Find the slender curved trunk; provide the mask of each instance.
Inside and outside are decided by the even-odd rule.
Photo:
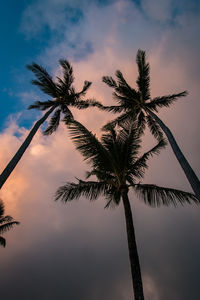
[[[144,300],[143,286],[142,281],[140,266],[138,253],[137,251],[137,247],[134,228],[132,215],[130,203],[128,197],[127,191],[123,191],[122,194],[123,203],[125,215],[126,225],[127,235],[128,245],[130,264],[131,266],[132,280],[134,295],[134,299],[137,300]]]
[[[30,132],[23,143],[8,164],[1,174],[0,177],[0,190],[6,181],[18,163],[24,153],[31,142],[34,136],[41,125],[45,122],[48,117],[53,111],[55,108],[55,106],[53,106],[44,114],[42,118],[38,120],[32,128]]]
[[[171,131],[170,130],[157,115],[150,110],[148,109],[145,110],[154,118],[154,119],[160,126],[166,135],[171,146],[175,155],[181,166],[197,198],[200,199],[200,182],[197,176],[180,149]]]

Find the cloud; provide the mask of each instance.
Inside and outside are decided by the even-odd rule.
[[[8,246],[5,250],[1,249],[1,268],[2,272],[1,291],[3,299],[53,299],[58,298],[97,300],[118,300],[131,298],[132,293],[123,210],[121,206],[113,210],[104,210],[105,201],[101,197],[97,202],[90,203],[84,199],[67,204],[55,203],[53,197],[57,187],[67,180],[74,180],[75,176],[83,178],[88,166],[82,162],[81,156],[75,151],[65,128],[62,124],[58,131],[50,137],[44,137],[39,131],[26,153],[1,192],[1,196],[5,203],[7,212],[20,221],[21,225],[6,234]],[[189,8],[172,17],[170,0],[159,4],[159,15],[155,15],[155,11],[149,11],[149,18],[131,1],[114,1],[102,6],[96,2],[83,2],[81,10],[82,16],[75,22],[66,19],[69,13],[65,11],[71,6],[75,9],[80,2],[52,1],[36,2],[26,9],[23,16],[22,29],[30,36],[34,34],[36,38],[47,26],[52,33],[47,47],[42,49],[37,60],[58,74],[57,62],[60,57],[67,57],[72,61],[76,79],[75,84],[78,90],[86,79],[94,82],[87,96],[96,98],[107,104],[113,103],[111,92],[100,80],[103,75],[114,75],[115,69],[120,69],[131,85],[135,85],[137,74],[135,58],[138,47],[147,50],[147,56],[151,66],[151,91],[153,96],[173,93],[188,89],[191,95],[181,100],[170,109],[159,112],[159,116],[170,126],[186,156],[199,175],[199,166],[198,114],[199,110],[198,55],[199,43],[197,38],[199,21],[195,12]],[[179,300],[196,299],[200,297],[196,275],[200,267],[198,257],[200,249],[199,237],[199,211],[197,207],[151,209],[130,194],[142,269],[146,299],[167,300]],[[169,146],[158,158],[152,160],[145,179],[146,182],[190,190],[188,183]],[[2,170],[29,131],[12,122],[0,136],[1,149],[0,154]],[[74,111],[76,118],[98,134],[102,125],[113,116],[92,109],[84,111]],[[144,143],[146,148],[155,143],[148,133]],[[166,24],[168,19],[173,20],[174,24]],[[59,36],[54,33],[60,31]]]
[[[165,22],[171,19],[172,13],[173,2],[170,0],[162,0],[158,2],[159,1],[153,0],[142,0],[141,3],[141,5],[147,15],[151,18],[157,21],[160,21]]]
[[[46,0],[42,2],[40,1],[36,1],[33,3],[29,4],[26,8],[23,13],[23,20],[20,27],[20,30],[25,33],[27,37],[31,36],[35,36],[39,33],[44,30],[46,25],[50,30],[57,30],[62,29],[67,25],[78,22],[81,17],[81,11],[82,10],[78,9],[77,1],[55,0]]]

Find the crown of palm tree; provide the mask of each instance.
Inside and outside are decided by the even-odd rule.
[[[192,194],[178,190],[158,186],[151,184],[141,184],[140,181],[144,178],[145,171],[148,167],[147,162],[150,157],[154,154],[158,154],[163,147],[167,144],[164,140],[160,140],[157,145],[139,157],[140,143],[140,133],[133,122],[128,122],[124,123],[122,128],[117,130],[111,125],[108,126],[100,141],[90,131],[77,121],[71,121],[68,125],[69,130],[76,147],[91,166],[91,171],[87,173],[87,178],[93,175],[98,179],[95,181],[85,181],[78,179],[78,183],[68,182],[57,190],[56,195],[56,200],[60,199],[65,202],[76,199],[83,196],[92,200],[96,199],[99,195],[103,195],[107,200],[106,208],[111,204],[119,204],[124,189],[133,188],[138,195],[149,205],[154,206],[174,204],[187,202],[190,203],[199,203],[196,197]]]
[[[127,82],[124,77],[121,71],[117,70],[116,73],[117,80],[115,80],[109,76],[104,76],[102,79],[107,85],[114,89],[113,95],[115,100],[117,101],[119,105],[115,106],[104,107],[104,109],[110,111],[114,113],[122,113],[120,116],[111,122],[113,124],[118,124],[122,123],[126,120],[135,118],[139,127],[142,132],[145,128],[145,124],[147,123],[150,130],[153,135],[157,138],[162,138],[163,135],[157,122],[148,114],[148,110],[157,112],[159,108],[166,107],[170,106],[173,103],[179,98],[187,95],[187,90],[180,93],[163,96],[154,98],[151,98],[150,91],[150,68],[149,63],[146,62],[146,58],[145,51],[139,49],[137,53],[136,60],[138,68],[137,89],[132,88]]]
[[[59,62],[62,69],[63,77],[56,77],[56,82],[43,67],[35,63],[27,66],[28,69],[32,71],[35,75],[37,79],[32,81],[33,84],[39,87],[41,91],[42,91],[51,97],[51,100],[45,101],[35,101],[35,103],[29,106],[29,109],[37,109],[42,111],[53,107],[56,109],[54,113],[49,122],[49,126],[47,128],[44,132],[45,135],[50,135],[58,128],[61,117],[61,112],[64,116],[63,120],[66,121],[70,118],[74,117],[69,109],[70,105],[79,109],[84,109],[90,106],[96,106],[101,107],[102,105],[98,102],[94,100],[90,99],[82,100],[92,83],[88,81],[84,81],[83,89],[79,92],[76,91],[73,85],[74,79],[73,73],[73,69],[70,63],[66,60],[60,58]]]
[[[154,154],[158,154],[161,149],[167,144],[163,139],[158,142],[156,146],[139,157],[140,143],[140,132],[134,122],[125,121],[119,130],[115,129],[113,125],[108,125],[106,131],[102,136],[100,141],[86,128],[81,124],[75,121],[71,121],[67,124],[69,128],[71,136],[77,148],[88,162],[91,166],[91,170],[86,174],[87,180],[91,175],[96,177],[96,181],[84,181],[78,178],[78,183],[68,182],[57,190],[55,197],[56,200],[60,199],[64,202],[80,198],[82,196],[94,200],[103,195],[107,201],[106,208],[112,205],[117,206],[121,201],[123,202],[126,224],[127,237],[134,295],[134,299],[139,299],[144,300],[143,288],[139,258],[136,240],[131,208],[128,196],[128,191],[130,187],[134,190],[145,203],[151,206],[167,205],[171,204],[175,205],[178,203],[195,203],[199,204],[199,200],[192,194],[174,189],[161,187],[151,184],[141,184],[140,181],[144,176],[145,171],[147,168],[147,160]]]
[[[14,221],[14,219],[10,216],[4,216],[4,205],[2,200],[0,200],[0,234],[1,234],[11,229],[14,225],[18,225],[20,223],[16,221]],[[1,235],[0,237],[0,245],[4,247],[6,246],[6,242],[5,237],[4,239]]]
[[[117,113],[122,113],[118,118],[105,125],[105,129],[110,124],[114,125],[121,124],[127,120],[131,120],[137,123],[138,128],[141,133],[145,130],[146,123],[154,137],[159,140],[163,138],[163,132],[164,132],[180,165],[186,176],[196,196],[200,199],[200,181],[178,145],[171,131],[158,116],[155,112],[157,112],[159,108],[169,106],[179,98],[187,95],[187,90],[180,93],[159,97],[157,97],[152,99],[150,95],[150,88],[149,63],[146,62],[145,52],[139,49],[137,53],[136,60],[138,67],[138,72],[139,74],[136,82],[137,84],[137,90],[129,86],[119,69],[116,73],[117,80],[115,81],[112,77],[104,76],[103,80],[106,84],[114,89],[113,95],[119,105],[115,106],[105,106],[99,108]]]

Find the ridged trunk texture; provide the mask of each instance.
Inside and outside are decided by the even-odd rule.
[[[143,286],[142,281],[140,266],[138,253],[137,250],[137,246],[136,242],[135,233],[133,222],[132,213],[130,203],[128,197],[127,191],[124,191],[122,194],[123,203],[125,215],[126,225],[127,235],[128,245],[130,264],[131,266],[132,280],[134,295],[134,300],[144,300]]]
[[[155,121],[159,124],[163,131],[166,135],[174,153],[182,168],[197,198],[200,199],[200,182],[197,176],[187,160],[179,147],[171,131],[170,130],[157,115],[148,109],[147,110],[147,111],[151,117],[153,117]]]
[[[16,153],[10,161],[6,167],[3,171],[0,176],[0,190],[6,181],[18,163],[24,153],[31,142],[34,136],[41,125],[45,122],[48,117],[53,111],[55,108],[55,106],[54,106],[50,109],[44,114],[42,118],[37,121],[33,127],[25,140]]]

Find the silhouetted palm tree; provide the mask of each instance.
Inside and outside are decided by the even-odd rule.
[[[42,101],[37,101],[32,105],[29,106],[29,109],[37,109],[43,111],[47,110],[47,112],[35,123],[27,137],[12,159],[10,161],[0,176],[0,188],[1,188],[14,169],[29,145],[40,126],[45,122],[51,113],[55,110],[55,111],[49,122],[49,126],[47,128],[44,132],[45,135],[50,135],[58,128],[61,117],[63,113],[65,122],[68,118],[74,118],[69,108],[73,106],[79,109],[84,109],[90,106],[100,106],[99,102],[91,100],[83,100],[82,98],[86,93],[92,82],[86,81],[84,82],[84,86],[80,92],[76,92],[73,83],[74,79],[72,67],[68,61],[61,59],[59,62],[62,68],[63,74],[63,78],[56,77],[58,78],[55,82],[52,78],[44,68],[37,64],[33,63],[27,66],[35,75],[37,79],[32,81],[32,83],[40,88],[41,90],[52,98],[51,100],[40,102]]]
[[[0,234],[1,234],[11,229],[14,225],[18,225],[19,223],[19,222],[12,220],[14,219],[10,216],[4,216],[4,205],[2,200],[0,200]],[[6,242],[5,237],[4,239],[1,235],[0,237],[0,245],[4,247],[6,246]]]
[[[57,190],[55,197],[56,200],[60,199],[65,202],[73,200],[83,196],[92,200],[96,199],[102,194],[107,200],[106,208],[112,205],[119,205],[122,199],[124,208],[126,224],[129,254],[132,276],[133,289],[135,296],[135,300],[140,300],[144,299],[140,266],[136,242],[131,208],[128,196],[128,192],[131,187],[147,205],[154,206],[182,203],[199,203],[196,197],[189,193],[177,190],[158,186],[151,184],[141,184],[140,182],[144,176],[145,170],[147,167],[147,161],[153,154],[157,154],[166,144],[164,140],[160,140],[156,146],[138,158],[140,147],[140,140],[138,132],[133,122],[124,124],[122,129],[117,131],[111,126],[107,127],[107,132],[102,135],[101,142],[93,134],[81,124],[76,121],[72,121],[68,126],[72,138],[77,148],[83,156],[91,165],[91,171],[87,173],[87,178],[94,175],[98,179],[95,181],[85,181],[78,179],[78,183],[74,183],[68,182]]]
[[[163,135],[160,128],[164,131],[169,141],[173,151],[183,170],[196,196],[200,199],[200,182],[198,178],[179,147],[171,131],[156,114],[159,108],[170,106],[173,103],[179,98],[187,95],[187,91],[176,94],[158,97],[151,99],[150,92],[150,86],[149,63],[146,62],[145,52],[139,49],[137,53],[136,61],[138,66],[138,70],[139,74],[137,80],[137,90],[129,86],[129,85],[124,78],[122,73],[118,69],[116,72],[117,82],[112,77],[106,76],[103,77],[103,81],[109,86],[114,89],[113,95],[119,105],[115,106],[103,107],[105,109],[114,113],[123,113],[110,123],[115,124],[119,124],[128,119],[136,119],[139,127],[141,131],[144,131],[146,122],[151,132],[156,138],[160,139]]]

